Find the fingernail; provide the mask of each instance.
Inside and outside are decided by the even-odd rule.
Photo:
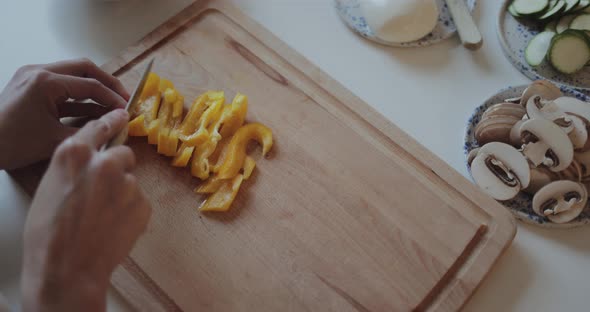
[[[125,119],[129,119],[129,115],[127,111],[123,109],[119,109],[115,110],[116,114],[120,116],[120,117]]]

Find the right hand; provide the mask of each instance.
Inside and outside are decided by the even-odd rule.
[[[144,197],[132,172],[135,165],[135,156],[128,146],[120,146],[101,151],[99,149],[127,125],[128,115],[124,110],[117,109],[88,124],[58,147],[34,198],[25,227],[23,276],[22,281],[24,311],[105,311],[106,295],[111,274],[130,252],[136,241],[146,228],[151,212],[150,205]]]

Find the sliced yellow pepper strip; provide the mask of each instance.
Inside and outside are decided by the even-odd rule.
[[[195,192],[199,194],[204,194],[213,193],[217,191],[221,187],[225,181],[228,181],[228,179],[220,179],[216,174],[199,185],[199,187],[195,189]],[[247,155],[244,163],[244,167],[242,168],[243,174],[243,179],[246,180],[250,177],[254,169],[256,164],[254,159]]]
[[[216,147],[216,143],[209,140],[201,144],[196,147],[192,160],[191,165],[191,174],[196,177],[200,178],[202,180],[206,180],[209,176],[210,171],[208,157],[212,154]]]
[[[267,127],[259,123],[252,123],[243,126],[235,133],[227,147],[227,150],[223,156],[223,161],[218,174],[221,179],[230,179],[237,175],[243,164],[246,157],[246,148],[250,140],[255,140],[262,145],[263,150],[262,153],[264,157],[272,147],[273,141],[272,131]]]
[[[180,135],[180,139],[189,146],[196,146],[204,142],[209,139],[209,132],[207,129],[213,124],[220,118],[225,99],[222,91],[220,94],[215,94],[215,97],[209,100],[209,106],[200,118],[198,123],[198,127],[195,132],[189,135]]]
[[[230,180],[225,181],[221,187],[214,193],[207,198],[200,207],[199,206],[200,211],[227,211],[230,207],[236,196],[243,180],[243,175],[238,175]]]
[[[158,113],[160,102],[160,94],[159,90],[160,80],[159,76],[154,73],[150,73],[140,96],[140,99],[138,104],[131,113],[133,119],[130,125],[129,136],[149,136],[157,128],[157,124],[151,124],[156,118]],[[143,123],[139,122],[143,120]],[[152,137],[152,142],[154,141]]]
[[[210,132],[211,139],[218,142],[223,138],[232,136],[243,124],[245,119],[248,107],[248,99],[245,95],[238,93],[234,98],[231,105],[224,107],[221,117]]]
[[[181,147],[178,152],[176,156],[173,159],[171,164],[175,167],[186,167],[194,151],[195,147],[190,147],[183,145],[181,145]]]
[[[246,156],[242,169],[243,171],[244,180],[247,180],[251,175],[255,168],[256,164],[255,160],[249,156]]]
[[[158,148],[158,152],[167,156],[175,156],[178,144],[178,134],[173,129],[179,125],[181,121],[181,116],[174,117],[173,113],[176,106],[180,105],[182,108],[182,104],[184,101],[184,97],[178,93],[175,89],[168,88],[164,92],[163,100],[158,115],[158,119],[160,122],[157,140]]]

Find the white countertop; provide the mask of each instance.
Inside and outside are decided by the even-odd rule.
[[[495,22],[502,0],[479,1],[475,16],[484,38],[484,47],[478,53],[464,50],[455,37],[430,48],[410,49],[388,48],[368,42],[348,30],[338,17],[331,0],[232,0],[236,5],[396,124],[461,173],[467,177],[462,150],[464,125],[473,108],[482,103],[484,99],[506,86],[525,84],[528,80],[505,59],[496,37]],[[104,2],[96,0],[21,0],[1,2],[0,7],[0,26],[2,37],[0,45],[0,87],[4,86],[19,65],[85,56],[100,64],[143,36],[190,3],[190,0],[123,0],[119,2]],[[466,307],[466,311],[587,311],[587,293],[590,283],[590,227],[572,230],[545,230],[519,224],[519,230],[514,242]],[[30,200],[4,172],[0,172],[0,290],[13,307],[18,307],[18,284],[23,223]],[[111,296],[109,310],[124,310],[122,303]]]

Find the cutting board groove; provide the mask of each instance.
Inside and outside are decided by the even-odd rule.
[[[257,166],[254,176],[245,183],[230,213],[200,215],[195,209],[203,198],[191,191],[198,182],[185,170],[172,168],[143,138],[129,140],[138,160],[137,177],[155,210],[146,234],[141,238],[130,256],[113,274],[112,283],[134,308],[143,311],[278,311],[398,311],[457,310],[463,306],[516,234],[514,221],[500,205],[479,191],[459,174],[270,33],[225,1],[197,1],[102,67],[131,87],[135,82],[145,61],[156,57],[154,71],[174,82],[186,99],[185,109],[199,93],[212,89],[224,90],[229,98],[239,91],[250,97],[249,120],[267,123],[274,131],[276,143],[268,159],[261,159],[256,148]],[[43,171],[43,166],[38,165],[10,173],[32,195]]]

